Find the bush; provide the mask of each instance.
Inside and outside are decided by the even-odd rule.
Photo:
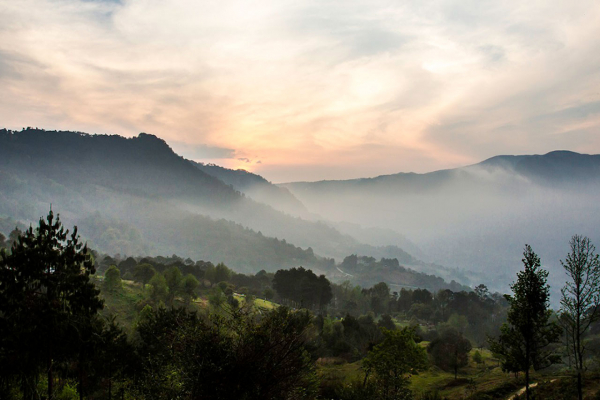
[[[480,364],[484,362],[483,358],[480,352],[479,351],[475,351],[472,357],[473,361],[478,364]]]
[[[120,274],[120,270],[114,265],[111,265],[105,273],[104,278],[104,282],[103,286],[104,290],[111,292],[116,291],[122,288],[122,283]]]

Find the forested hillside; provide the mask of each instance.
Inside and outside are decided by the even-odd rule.
[[[398,247],[364,245],[323,222],[314,222],[291,216],[247,197],[234,187],[233,182],[241,189],[249,189],[248,179],[257,182],[289,200],[289,196],[260,177],[214,167],[208,169],[230,179],[226,183],[206,173],[178,155],[162,140],[146,133],[130,139],[117,136],[26,129],[18,132],[0,130],[0,214],[26,222],[35,221],[36,216],[46,213],[51,204],[67,223],[78,226],[82,235],[98,250],[129,255],[176,254],[188,257],[222,261],[241,271],[275,270],[282,267],[307,266],[323,270],[331,264],[330,257],[340,260],[351,254],[395,258],[414,269],[424,268],[430,273],[438,273],[448,280],[461,280],[465,276],[435,265],[423,263]],[[231,176],[244,175],[235,182]]]

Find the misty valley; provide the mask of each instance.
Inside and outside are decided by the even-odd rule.
[[[600,399],[600,262],[594,245],[600,242],[600,156],[559,150],[540,155],[499,155],[472,165],[426,173],[401,173],[356,179],[274,183],[253,172],[190,160],[176,153],[162,138],[144,133],[131,137],[29,128],[0,131],[0,399],[478,399]]]

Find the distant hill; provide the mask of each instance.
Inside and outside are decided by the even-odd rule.
[[[35,129],[29,129],[13,133],[6,130],[0,130],[0,167],[3,171],[32,176],[38,179],[49,179],[66,184],[71,187],[94,184],[122,192],[147,196],[176,197],[201,199],[212,203],[216,201],[228,204],[241,200],[239,194],[219,180],[194,168],[187,160],[174,154],[165,142],[155,136],[143,133],[136,137],[129,139],[114,135],[91,135],[75,132],[51,132]]]
[[[323,271],[332,267],[330,257],[342,258],[350,254],[397,258],[404,265],[441,272],[449,277],[455,272],[421,262],[397,246],[373,246],[364,244],[326,224],[293,217],[245,196],[241,191],[261,186],[291,204],[302,207],[289,193],[270,184],[258,176],[209,166],[210,175],[178,155],[162,140],[153,135],[141,134],[134,138],[36,129],[26,129],[18,132],[0,130],[0,214],[18,221],[31,222],[46,214],[50,206],[60,214],[66,226],[77,225],[82,235],[98,250],[125,255],[149,255],[170,254],[225,263],[238,271],[253,272],[301,265]],[[226,183],[212,174],[224,177]]]
[[[273,184],[268,181],[261,176],[241,169],[235,170],[226,168],[213,164],[205,164],[192,161],[192,164],[205,173],[214,177],[231,186],[236,190],[245,194],[257,201],[268,205],[277,210],[296,216],[304,216],[308,213],[303,204],[286,189]]]
[[[400,195],[424,193],[431,193],[449,187],[478,183],[484,185],[490,182],[491,175],[502,170],[506,174],[511,176],[511,180],[555,186],[565,185],[570,187],[575,183],[600,183],[600,155],[589,155],[566,151],[555,151],[544,155],[496,156],[474,165],[454,169],[442,170],[423,174],[411,173],[400,173],[367,178],[310,182],[296,182],[279,184],[294,193],[301,199],[305,193],[351,193],[363,189],[372,190],[393,195]],[[488,172],[487,176],[481,172]]]
[[[129,139],[118,136],[90,135],[77,132],[51,132],[30,129],[18,132],[0,131],[0,213],[23,221],[32,221],[46,214],[51,204],[69,226],[78,225],[81,234],[100,250],[134,255],[175,253],[201,258],[227,262],[240,270],[270,269],[301,264],[320,265],[312,250],[303,250],[282,240],[273,239],[221,218],[248,210],[256,215],[278,214],[271,208],[252,202],[218,179],[199,170],[186,160],[172,152],[165,142],[154,136],[145,134]]]
[[[521,268],[521,253],[525,243],[531,244],[551,272],[552,283],[558,287],[564,283],[560,263],[568,251],[568,241],[573,234],[588,235],[594,243],[600,244],[600,155],[588,155],[565,151],[555,151],[544,155],[498,156],[474,165],[422,174],[401,173],[370,178],[337,181],[297,182],[280,185],[290,190],[311,212],[318,212],[335,221],[344,221],[367,227],[392,230],[409,238],[422,252],[427,260],[451,267],[458,267],[481,272],[498,283],[497,289],[505,289],[514,278],[514,272]]]
[[[513,171],[520,176],[525,177],[537,183],[555,186],[565,185],[568,186],[584,183],[598,184],[600,181],[600,155],[593,155],[581,154],[569,151],[554,151],[543,155],[499,156],[493,157],[482,162],[476,166],[487,168],[500,168]]]

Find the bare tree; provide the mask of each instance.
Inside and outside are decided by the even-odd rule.
[[[568,336],[567,343],[569,354],[573,359],[577,374],[578,398],[582,400],[582,375],[585,370],[584,354],[586,349],[584,335],[592,323],[600,317],[600,264],[599,257],[595,252],[595,247],[586,236],[574,235],[570,241],[570,252],[567,256],[566,260],[561,262],[569,279],[562,289],[561,306],[562,315],[561,320]]]

